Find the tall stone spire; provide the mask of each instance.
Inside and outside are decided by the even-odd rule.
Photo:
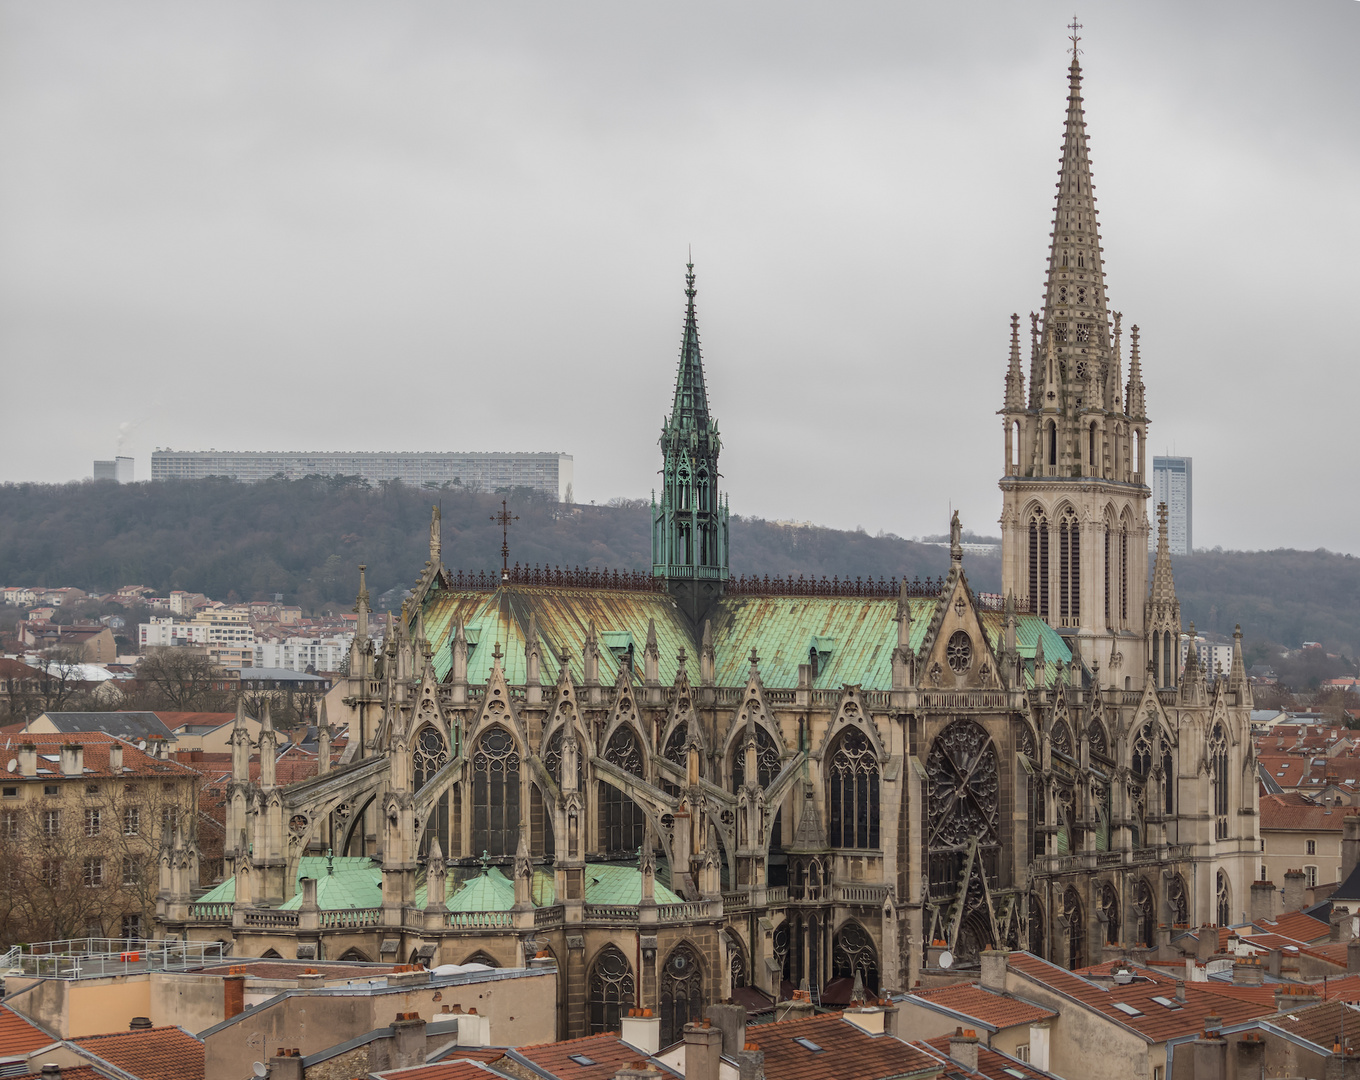
[[[695,309],[695,278],[692,262],[686,264],[686,314],[671,414],[664,423],[660,443],[663,454],[663,484],[660,501],[653,501],[653,574],[666,580],[668,591],[697,627],[708,604],[719,595],[728,576],[728,512],[718,493],[718,457],[722,446],[718,430],[709,413]]]
[[[1105,280],[1081,90],[1081,71],[1075,43],[1069,73],[1069,93],[1047,278],[1043,323],[1045,331],[1051,335],[1065,393],[1065,410],[1075,413],[1089,378],[1094,375],[1103,384],[1111,360]]]
[[[1145,417],[1145,389],[1142,378],[1139,340],[1140,336],[1139,328],[1136,324],[1131,327],[1130,342],[1130,363],[1128,384],[1125,401],[1127,414],[1132,417],[1139,418]]]
[[[1175,687],[1180,679],[1180,643],[1181,611],[1174,584],[1169,547],[1167,523],[1168,515],[1166,503],[1159,503],[1157,507],[1158,537],[1153,573],[1150,585],[1145,621],[1151,665],[1158,687]]]

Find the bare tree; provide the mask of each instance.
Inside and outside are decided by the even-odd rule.
[[[228,704],[228,693],[217,688],[222,675],[206,654],[187,648],[165,647],[149,651],[139,664],[136,675],[143,688],[139,700],[148,707],[174,711],[210,711],[223,708]]]

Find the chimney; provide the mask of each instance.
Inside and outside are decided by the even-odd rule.
[[[1279,905],[1279,893],[1271,881],[1255,881],[1251,883],[1250,904],[1250,917],[1252,922],[1259,922],[1264,920],[1276,918],[1280,912]]]
[[[223,979],[223,1020],[228,1020],[244,1012],[244,985],[245,977],[241,975],[229,975]]]
[[[1177,1002],[1183,1004],[1187,1001],[1185,986],[1185,980],[1177,979],[1175,985],[1174,997]]]
[[[1049,1071],[1051,1031],[1048,1022],[1032,1023],[1029,1030],[1030,1060],[1032,1067],[1040,1071]]]
[[[712,1025],[721,1031],[722,1039],[722,1054],[735,1061],[739,1053],[745,1049],[747,1031],[745,1007],[737,1004],[716,1004],[706,1008],[704,1012],[705,1019],[711,1021]]]
[[[700,1023],[687,1023],[684,1028],[684,1080],[719,1080],[722,1049],[722,1034],[721,1029],[711,1026],[711,1020]]]
[[[1006,992],[1009,950],[987,948],[982,952],[980,960],[981,966],[980,981],[982,988],[999,993]]]
[[[279,1048],[275,1056],[270,1059],[268,1073],[269,1080],[304,1080],[304,1072],[303,1059],[298,1048]]]
[[[1347,944],[1347,972],[1360,972],[1360,938],[1352,938]]]
[[[109,745],[108,752],[109,767],[111,772],[116,773],[120,773],[124,767],[123,760],[123,745],[120,741],[115,741]]]
[[[1214,1018],[1205,1017],[1205,1032],[1193,1042],[1193,1075],[1196,1080],[1227,1080],[1227,1042],[1219,1033],[1218,1021]]]
[[[19,746],[18,758],[20,776],[31,777],[37,775],[37,749],[35,744],[25,743]]]
[[[901,1022],[901,1015],[899,1006],[890,999],[884,999],[883,1008],[883,1033],[892,1037],[902,1037]]]
[[[965,1029],[959,1026],[949,1040],[949,1057],[970,1072],[976,1072],[978,1067],[978,1038],[974,1029]]]
[[[417,1011],[398,1013],[392,1024],[393,1040],[390,1067],[394,1069],[411,1068],[425,1064],[426,1054],[426,1022]]]
[[[1284,912],[1300,911],[1305,905],[1305,897],[1304,892],[1306,878],[1302,870],[1297,869],[1286,870],[1283,894],[1283,908]]]
[[[1236,1044],[1237,1062],[1237,1077],[1244,1078],[1263,1077],[1266,1045],[1262,1036],[1255,1032],[1245,1032]]]
[[[651,1009],[629,1009],[626,1016],[621,1017],[621,1040],[649,1055],[654,1055],[660,1051],[660,1017],[653,1014]]]
[[[1206,962],[1218,952],[1218,928],[1211,924],[1203,924],[1199,930],[1195,955],[1197,961]]]
[[[1311,985],[1291,983],[1282,983],[1274,986],[1275,1009],[1279,1012],[1304,1008],[1317,1003],[1321,1000],[1321,996],[1317,989]]]
[[[805,1018],[814,1014],[815,1007],[809,990],[800,989],[793,992],[793,997],[789,1000],[776,1003],[775,1010],[775,1019],[779,1021]]]
[[[1329,940],[1335,942],[1345,942],[1350,940],[1352,936],[1352,925],[1350,913],[1342,908],[1334,908],[1331,913],[1329,921]]]
[[[637,1060],[617,1070],[614,1076],[614,1080],[655,1080],[659,1080],[661,1073],[652,1067],[644,1060]]]
[[[1360,814],[1352,812],[1343,817],[1342,857],[1341,882],[1345,881],[1360,862]]]
[[[1264,985],[1264,971],[1257,957],[1241,957],[1234,960],[1232,972],[1234,985],[1251,986]]]
[[[460,1016],[458,1022],[458,1045],[468,1047],[490,1045],[490,1027],[488,1018],[478,1015],[475,1008],[471,1008]]]
[[[78,743],[70,743],[61,745],[60,756],[60,767],[63,776],[71,777],[83,775],[83,745]]]
[[[739,1069],[738,1080],[766,1080],[764,1068],[764,1054],[756,1043],[747,1043],[742,1051],[738,1056]]]

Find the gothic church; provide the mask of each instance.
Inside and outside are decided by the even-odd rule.
[[[720,438],[706,395],[691,265],[675,397],[661,439],[664,484],[654,505],[652,572],[561,574],[524,570],[473,576],[445,569],[436,513],[427,563],[406,605],[377,640],[361,575],[358,630],[338,706],[351,738],[339,765],[308,781],[281,787],[273,779],[274,731],[264,724],[259,781],[250,780],[251,737],[238,725],[227,829],[227,880],[195,900],[182,873],[163,876],[162,931],[231,941],[234,954],[558,965],[563,1036],[618,1028],[619,1012],[637,1004],[660,1012],[668,1039],[701,1007],[747,985],[775,998],[805,984],[823,1001],[844,1001],[856,976],[872,991],[905,989],[947,949],[965,966],[988,944],[1023,947],[1072,968],[1157,945],[1160,927],[1241,921],[1259,845],[1248,688],[1238,637],[1227,673],[1179,665],[1180,619],[1162,516],[1148,583],[1147,416],[1137,326],[1130,328],[1126,379],[1120,314],[1109,307],[1074,49],[1044,311],[1031,317],[1028,372],[1013,316],[1003,406],[1002,530],[1004,598],[976,595],[966,577],[956,515],[948,577],[923,584],[737,580],[729,574],[728,506],[718,490]]]

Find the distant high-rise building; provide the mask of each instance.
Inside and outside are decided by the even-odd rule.
[[[559,453],[349,452],[287,452],[177,451],[157,449],[152,454],[152,480],[195,479],[218,476],[253,482],[280,476],[293,480],[310,475],[358,476],[372,484],[396,480],[411,485],[455,483],[469,490],[489,493],[524,486],[566,502],[572,500],[573,456]]]
[[[106,479],[113,480],[121,484],[131,483],[134,479],[134,461],[132,457],[119,456],[112,460],[97,460],[93,462],[93,479],[97,480]]]
[[[1152,504],[1166,503],[1168,510],[1168,535],[1171,554],[1186,555],[1193,553],[1192,526],[1192,458],[1153,456]],[[1149,550],[1155,550],[1155,534],[1149,536]]]

